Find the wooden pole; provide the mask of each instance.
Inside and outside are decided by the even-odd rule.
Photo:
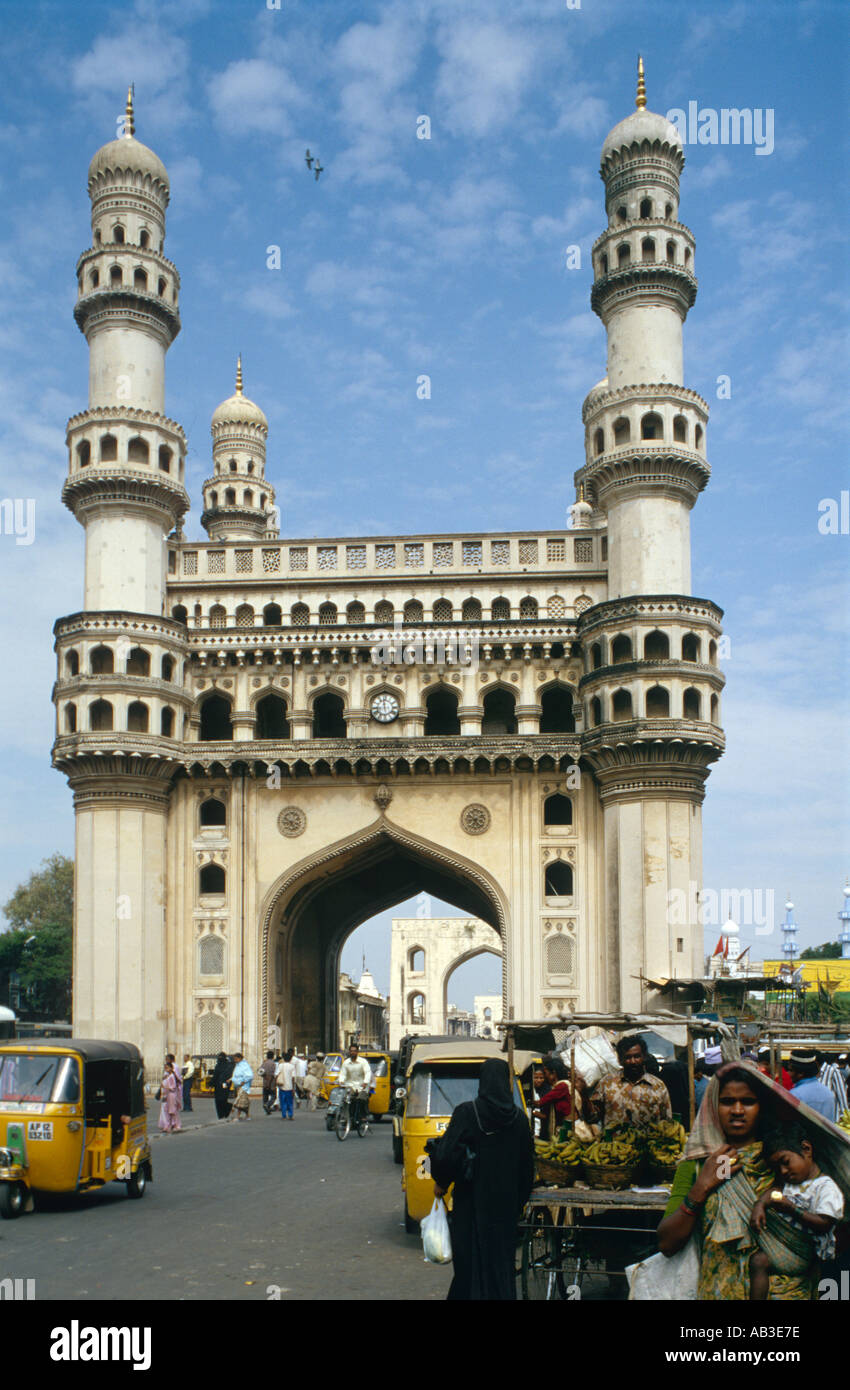
[[[575,1125],[577,1109],[576,1098],[576,1090],[575,1077],[576,1073],[575,1064],[575,1034],[573,1034],[571,1041],[571,1082],[570,1086],[571,1098],[571,1111],[573,1126]]]
[[[693,1129],[695,1118],[695,1089],[693,1043],[690,1027],[686,1027],[689,1106],[689,1131]]]

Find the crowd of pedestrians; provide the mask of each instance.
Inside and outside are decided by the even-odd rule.
[[[279,1113],[283,1120],[294,1120],[294,1110],[304,1105],[308,1111],[316,1111],[324,1066],[324,1054],[299,1055],[291,1048],[283,1053],[268,1050],[256,1073],[241,1053],[218,1053],[212,1073],[212,1089],[217,1119],[237,1122],[250,1119],[251,1091],[256,1082],[260,1084],[262,1092],[261,1104],[265,1114]],[[199,1071],[190,1054],[185,1054],[182,1066],[177,1063],[175,1055],[169,1052],[164,1059],[162,1080],[155,1097],[160,1103],[159,1129],[165,1134],[182,1132],[180,1113],[192,1112],[192,1088]]]

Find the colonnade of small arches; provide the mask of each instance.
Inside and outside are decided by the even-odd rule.
[[[704,453],[705,437],[703,426],[697,422],[691,432],[691,424],[684,414],[678,414],[673,417],[671,434],[666,434],[664,417],[658,412],[652,409],[642,415],[639,422],[639,433],[635,436],[641,441],[663,441],[679,443]],[[632,423],[626,415],[619,415],[607,430],[601,425],[592,430],[592,452],[595,457],[614,449],[624,447],[632,443]]]
[[[313,610],[303,601],[293,603],[286,614],[280,604],[271,601],[258,613],[250,603],[239,604],[231,614],[221,603],[213,603],[205,613],[201,604],[196,604],[193,613],[194,627],[207,626],[211,629],[291,626],[298,627],[373,624],[392,626],[398,623],[405,624],[495,621],[536,621],[543,617],[557,621],[565,617],[573,605],[561,595],[552,595],[543,603],[527,594],[515,606],[505,595],[494,598],[487,609],[477,598],[467,598],[457,607],[449,598],[439,597],[427,607],[421,600],[411,599],[398,607],[388,600],[378,600],[370,612],[362,601],[355,600],[343,606],[328,600],[321,603]],[[188,625],[188,608],[180,603],[171,609],[171,617]]]
[[[147,466],[155,460],[160,471],[171,474],[175,451],[167,445],[152,446],[148,440],[139,434],[130,436],[121,448],[117,434],[107,431],[94,440],[94,450],[90,439],[81,439],[74,449],[74,460],[78,468],[85,468],[93,462],[100,464],[110,463]]]
[[[479,697],[480,731],[483,737],[509,736],[517,733],[517,693],[502,686],[495,686]],[[439,686],[427,693],[424,703],[424,735],[443,738],[461,735],[460,692],[446,686]],[[313,738],[344,738],[348,737],[346,701],[343,695],[328,690],[312,696],[309,707]],[[199,700],[199,741],[228,741],[234,738],[233,707],[230,698],[219,692],[210,692]],[[290,705],[282,695],[270,692],[257,699],[254,705],[254,739],[277,740],[291,738]],[[575,733],[575,718],[572,691],[556,683],[540,693],[539,733]],[[465,719],[472,713],[464,707]],[[403,706],[400,713],[403,718],[406,712]],[[398,699],[401,692],[393,690]]]
[[[63,702],[61,714],[62,733],[125,731],[133,733],[155,733],[168,738],[177,738],[178,718],[176,709],[166,701],[129,698],[125,694],[117,702],[97,695],[84,701],[81,697]],[[72,647],[62,653],[60,673],[67,680],[92,677],[126,677],[156,680],[183,687],[186,676],[186,664],[168,652],[154,656],[144,647],[136,644],[116,663],[116,651],[112,646],[101,643],[88,649],[82,662],[79,648]],[[185,735],[185,718],[181,732]]]
[[[589,727],[596,727],[603,723],[629,721],[638,718],[656,719],[663,718],[681,718],[697,721],[708,721],[713,724],[719,724],[719,697],[713,693],[708,697],[695,687],[686,687],[681,694],[681,704],[679,708],[673,708],[670,690],[666,686],[653,685],[643,691],[635,701],[631,689],[621,687],[608,694],[593,697],[590,701],[589,714]]]
[[[590,645],[588,653],[588,670],[594,671],[610,665],[640,660],[650,661],[671,659],[671,640],[669,634],[654,628],[644,636],[641,650],[631,635],[622,632],[601,637]],[[712,637],[706,644],[701,636],[689,630],[681,636],[678,643],[680,657],[682,661],[699,663],[704,660],[703,652],[707,650],[707,660],[710,665],[717,665],[717,643]]]

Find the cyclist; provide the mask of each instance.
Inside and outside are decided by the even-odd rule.
[[[351,1106],[351,1127],[356,1128],[360,1118],[367,1113],[369,1089],[372,1081],[371,1067],[365,1058],[360,1058],[357,1044],[351,1043],[348,1056],[343,1063],[337,1078],[337,1084],[353,1091]]]

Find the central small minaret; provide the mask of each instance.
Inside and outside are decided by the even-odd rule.
[[[263,411],[243,393],[242,360],[238,357],[234,395],[219,404],[212,416],[211,429],[213,444],[213,474],[203,484],[204,508],[201,522],[213,541],[260,539],[276,537],[279,530],[274,523],[274,490],[265,478],[266,446],[268,434],[268,421]]]

